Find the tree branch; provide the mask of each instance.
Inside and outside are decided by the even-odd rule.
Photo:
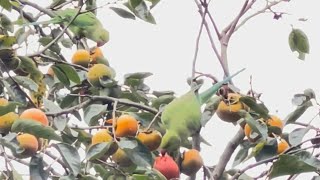
[[[81,7],[80,7],[77,13],[71,20],[67,25],[68,26],[65,26],[63,30],[57,35],[55,39],[54,39],[49,43],[41,50],[40,50],[36,53],[29,55],[26,56],[32,57],[37,56],[41,54],[49,48],[55,43],[62,37],[69,27],[73,22],[80,14],[81,9],[83,8]]]
[[[266,6],[262,9],[251,15],[247,17],[243,20],[241,21],[239,25],[237,25],[234,31],[236,31],[248,21],[254,17],[265,12],[272,7],[284,1],[287,1],[285,0],[278,0],[280,1],[276,1],[270,2],[270,4],[267,2]]]
[[[60,63],[69,65],[75,67],[75,68],[83,70],[87,72],[88,70],[88,69],[80,65],[74,64],[64,61],[59,60],[54,58],[53,57],[42,54],[39,54],[38,56],[49,60],[56,63]]]
[[[200,38],[202,33],[203,27],[205,20],[205,18],[206,10],[205,13],[202,13],[202,20],[199,31],[198,35],[196,39],[196,45],[193,59],[192,68],[192,73],[191,80],[192,82],[195,76],[196,68],[197,54],[198,56],[199,46]],[[202,6],[198,6],[200,12],[201,7]]]
[[[210,20],[213,25],[217,36],[219,40],[221,39],[221,35],[219,30],[209,10],[207,13]]]
[[[27,93],[24,91],[23,90],[20,86],[18,82],[11,76],[8,69],[1,58],[0,59],[0,63],[2,67],[3,67],[7,74],[10,79],[12,80],[14,84],[18,89],[25,97],[26,98],[27,98],[29,102],[33,107],[37,107]],[[2,74],[1,70],[0,71]]]
[[[23,0],[16,0],[18,1],[22,4],[30,6],[46,14],[50,17],[52,18],[56,15],[53,12],[46,8],[44,8],[40,6],[35,3],[33,3],[29,1]],[[73,35],[68,31],[65,32],[70,39],[73,40]],[[64,29],[64,25],[60,25],[61,28]]]
[[[238,22],[245,12],[245,11],[247,8],[249,1],[250,0],[246,0],[243,6],[238,15],[231,24],[231,26],[228,32],[226,42],[229,42],[230,38],[232,35]],[[253,0],[252,2],[254,2]]]
[[[279,158],[281,154],[268,158],[250,165],[238,171],[231,179],[231,180],[235,180],[236,179],[242,174],[248,170],[258,166],[265,163],[271,162]],[[310,146],[307,147],[294,150],[293,149],[294,149],[311,140],[319,138],[320,137],[315,137],[308,139],[294,146],[292,146],[283,152],[282,154],[293,154],[303,150],[305,150],[319,146],[319,144],[314,144]],[[291,151],[292,149],[293,151]]]
[[[222,58],[217,49],[214,42],[211,31],[205,19],[204,22],[203,22],[205,26],[210,42],[212,48],[215,54],[218,59],[223,70],[225,75],[228,75],[229,74],[228,69],[225,65],[223,58]],[[198,7],[201,7],[201,4],[197,1],[199,0],[195,0],[195,4],[196,3]],[[203,12],[204,13],[201,8],[199,8],[199,12],[201,16],[203,16]]]
[[[244,137],[245,136],[244,133],[243,129],[240,127],[239,131],[236,134],[228,143],[223,153],[220,157],[218,164],[216,165],[214,169],[213,174],[214,179],[220,179],[224,171],[226,166],[235,150],[239,144],[240,144]]]
[[[121,104],[126,105],[138,108],[145,110],[154,114],[157,114],[158,112],[159,111],[155,109],[144,105],[139,103],[137,103],[124,99],[118,99],[113,97],[105,96],[97,96],[83,95],[73,94],[69,94],[70,96],[87,97],[91,99],[87,100],[80,104],[76,106],[70,107],[72,108],[65,109],[59,112],[51,113],[46,113],[47,116],[58,116],[63,114],[67,114],[82,108],[87,105],[91,103],[91,102],[98,101],[116,102],[117,100],[118,104]]]

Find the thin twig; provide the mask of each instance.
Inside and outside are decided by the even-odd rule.
[[[80,14],[82,7],[83,6],[81,6],[76,14],[67,25],[68,26],[65,26],[63,30],[57,35],[55,39],[54,39],[44,47],[44,48],[33,54],[27,55],[27,56],[31,57],[38,56],[48,49],[49,48],[55,43],[62,37],[73,22],[81,13]]]
[[[102,126],[98,125],[100,126],[95,126],[83,127],[79,127],[75,125],[76,126],[70,126],[67,128],[74,129],[84,130],[99,129],[107,129],[111,127],[113,126],[107,126],[103,125],[105,126]]]
[[[159,110],[152,120],[149,124],[146,130],[147,131],[150,129],[153,124],[157,119],[157,118],[161,113],[162,111]]]
[[[46,113],[47,116],[53,116],[55,117],[65,114],[73,113],[71,112],[77,111],[82,108],[88,105],[89,103],[90,105],[91,100],[87,100],[75,106],[65,109],[62,110],[58,112]]]
[[[308,127],[317,131],[320,131],[320,129],[312,125],[309,125],[305,123],[299,122],[293,122],[290,124],[300,125],[301,126]]]
[[[274,1],[269,3],[271,4],[267,3],[267,4],[264,8],[249,16],[243,19],[236,27],[234,31],[236,31],[248,21],[254,17],[265,12],[272,7],[286,0],[281,0],[279,1]]]
[[[27,13],[20,8],[16,7],[17,6],[12,6],[14,10],[20,13],[22,17],[26,19],[30,22],[35,22],[35,19]],[[39,32],[41,36],[46,36],[46,35],[42,29],[39,25],[34,25],[35,28],[38,32],[39,30]]]
[[[249,165],[246,167],[238,171],[231,179],[232,180],[236,179],[242,174],[248,170],[258,166],[265,163],[271,162],[277,159],[278,159],[281,154],[274,156],[260,161],[253,164]],[[294,146],[292,146],[283,152],[282,154],[294,154],[298,152],[312,148],[319,146],[319,144],[314,144],[312,145],[307,147],[294,150],[292,150],[300,146],[305,143],[314,139],[316,139],[319,137],[315,137],[306,140]]]
[[[228,32],[227,37],[227,42],[229,42],[229,40],[233,33],[237,24],[242,16],[243,16],[245,11],[247,8],[249,1],[250,0],[246,0],[239,13],[237,17],[236,17],[232,23],[232,24]]]
[[[64,61],[59,60],[54,58],[53,57],[42,54],[39,54],[38,56],[49,60],[56,63],[60,63],[69,65],[75,67],[75,68],[83,70],[87,72],[88,70],[88,69],[80,65],[74,64]]]
[[[206,13],[208,12],[206,7],[205,12],[201,14],[202,16],[202,22],[201,22],[197,38],[196,39],[195,51],[194,54],[192,66],[192,71],[191,82],[194,79],[196,70],[196,65],[197,57],[199,49],[199,45],[200,39],[202,32],[205,20]],[[200,12],[201,7],[202,6],[198,6]]]
[[[209,10],[207,13],[210,20],[213,25],[217,36],[219,40],[221,39],[221,35],[219,30]]]
[[[227,76],[229,75],[228,68],[224,65],[226,64],[222,61],[224,61],[218,51],[213,39],[211,31],[206,21],[205,19],[204,23],[211,46],[215,54],[218,59],[223,70],[225,75]],[[200,9],[199,7],[201,7],[201,4],[197,1],[199,0],[195,0],[195,4],[196,3],[199,9],[199,12],[201,16],[202,16],[204,12],[203,12],[201,8]]]
[[[96,160],[105,165],[108,167],[109,167],[117,171],[121,174],[127,177],[127,174],[121,170],[119,169],[115,166],[114,166],[107,162],[103,161],[99,159],[96,159]]]
[[[112,97],[106,96],[98,96],[84,95],[72,94],[68,94],[71,96],[87,97],[91,99],[91,101],[104,101],[113,102],[118,101],[118,104],[126,105],[138,108],[144,110],[145,110],[154,114],[157,114],[158,112],[158,110],[142,104],[133,102],[129,100],[124,99],[120,99]]]

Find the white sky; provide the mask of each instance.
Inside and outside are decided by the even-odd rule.
[[[319,9],[320,1],[313,1],[293,0],[289,3],[285,3],[274,10],[290,13],[280,20],[272,20],[272,14],[261,15],[253,19],[235,33],[229,44],[229,65],[232,73],[244,67],[248,69],[233,80],[244,94],[249,89],[249,77],[253,74],[253,90],[263,93],[262,98],[271,113],[283,118],[294,109],[291,99],[294,94],[302,92],[305,88],[313,88],[319,97],[320,86],[317,81],[320,74],[319,68],[320,46],[320,28],[318,24],[320,15]],[[102,47],[104,54],[117,72],[116,79],[121,80],[124,74],[132,72],[145,71],[153,72],[155,74],[147,79],[147,83],[153,90],[174,90],[179,96],[188,90],[186,79],[191,73],[191,67],[195,46],[195,41],[199,29],[201,18],[198,13],[194,0],[162,0],[152,11],[158,25],[149,24],[139,20],[134,21],[123,19],[105,7],[98,11],[98,16],[110,33],[110,42]],[[214,146],[203,146],[202,153],[205,165],[213,165],[217,163],[219,157],[228,141],[236,132],[239,128],[222,121],[216,115],[202,131],[202,135]],[[205,30],[202,35],[197,65],[197,70],[203,72],[212,74],[221,79],[223,75],[221,68],[211,48]],[[212,0],[210,10],[215,18],[216,22],[221,29],[230,22],[238,12],[244,0],[239,1],[229,0]],[[301,28],[309,37],[311,51],[304,61],[299,60],[291,51],[288,44],[288,36],[291,30],[291,24],[297,28]],[[308,122],[318,110],[314,108],[310,108],[300,121]],[[70,59],[73,50],[66,49],[65,56]],[[308,18],[307,22],[299,22],[297,18]],[[249,171],[253,175],[258,175],[262,171]],[[254,6],[252,12],[258,10],[260,6]],[[315,119],[314,124],[319,126],[319,119]],[[43,4],[47,2],[37,0],[32,1]],[[99,5],[106,2],[98,0]],[[314,174],[304,177],[310,179]],[[292,129],[286,128],[288,132]]]

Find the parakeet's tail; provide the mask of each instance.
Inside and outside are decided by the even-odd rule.
[[[246,69],[244,68],[234,74],[228,77],[227,77],[223,80],[219,82],[218,82],[211,87],[205,91],[201,93],[200,94],[200,98],[201,104],[204,104],[205,103],[218,91],[222,85],[228,82],[234,77]]]

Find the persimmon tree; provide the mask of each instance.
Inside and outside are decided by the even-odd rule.
[[[105,28],[103,20],[97,18],[96,13],[106,8],[113,10],[120,17],[153,24],[157,23],[151,12],[161,0],[129,0],[98,3],[94,0],[53,0],[47,7],[43,7],[32,1],[20,0],[1,0],[0,27],[0,94],[0,148],[2,165],[0,171],[2,179],[22,179],[19,166],[29,167],[29,175],[31,179],[169,179],[189,176],[194,180],[202,167],[203,176],[198,174],[202,179],[256,179],[266,177],[272,178],[289,174],[291,179],[296,178],[300,173],[317,172],[320,162],[313,150],[319,147],[318,135],[310,139],[303,138],[308,131],[319,132],[319,128],[312,125],[313,119],[306,123],[297,122],[302,115],[310,106],[318,106],[313,89],[307,89],[294,95],[293,102],[297,107],[284,120],[268,112],[268,107],[260,100],[261,95],[252,88],[246,93],[239,90],[232,80],[220,87],[218,92],[202,106],[201,118],[196,119],[202,126],[192,133],[187,141],[182,141],[185,137],[178,137],[178,151],[168,152],[174,148],[164,146],[162,137],[168,132],[168,128],[161,117],[167,106],[178,98],[172,90],[158,92],[144,82],[153,72],[128,72],[121,83],[112,64],[104,55],[103,46],[107,44],[112,33]],[[195,0],[201,20],[198,36],[196,42],[190,77],[186,77],[191,88],[200,88],[204,81],[212,81],[214,85],[219,82],[215,75],[199,72],[196,65],[201,35],[206,31],[212,50],[226,77],[230,76],[228,61],[228,48],[234,34],[249,21],[259,15],[272,14],[273,21],[284,17],[285,12],[277,12],[272,9],[282,3],[291,3],[287,0],[265,1],[265,7],[256,6],[256,0],[244,0],[236,17],[225,27],[217,27],[209,5],[216,2],[205,0]],[[218,162],[213,168],[204,164],[199,152],[201,143],[206,143],[206,138],[200,135],[201,130],[215,113],[223,121],[239,126],[239,130],[227,145]],[[309,51],[309,44],[307,36],[304,31],[293,26],[288,38],[288,46],[293,52],[297,52],[299,60],[304,60]],[[245,172],[267,163],[271,165],[262,170],[259,177],[251,177]],[[66,58],[62,50],[77,47],[70,60]],[[256,162],[241,169],[236,167],[252,157]],[[284,132],[283,128],[289,124],[294,124],[298,127],[290,132]],[[29,43],[35,38],[37,42],[37,52]],[[177,118],[169,120],[179,124],[182,120]],[[233,169],[226,169],[227,163],[233,163]],[[236,153],[235,159],[231,161],[231,156]],[[189,150],[180,151],[180,146]],[[32,8],[32,13],[24,7]],[[193,127],[182,127],[189,130]],[[195,90],[195,98],[199,92]],[[303,146],[311,142],[311,146]],[[184,111],[178,107],[177,111]]]

